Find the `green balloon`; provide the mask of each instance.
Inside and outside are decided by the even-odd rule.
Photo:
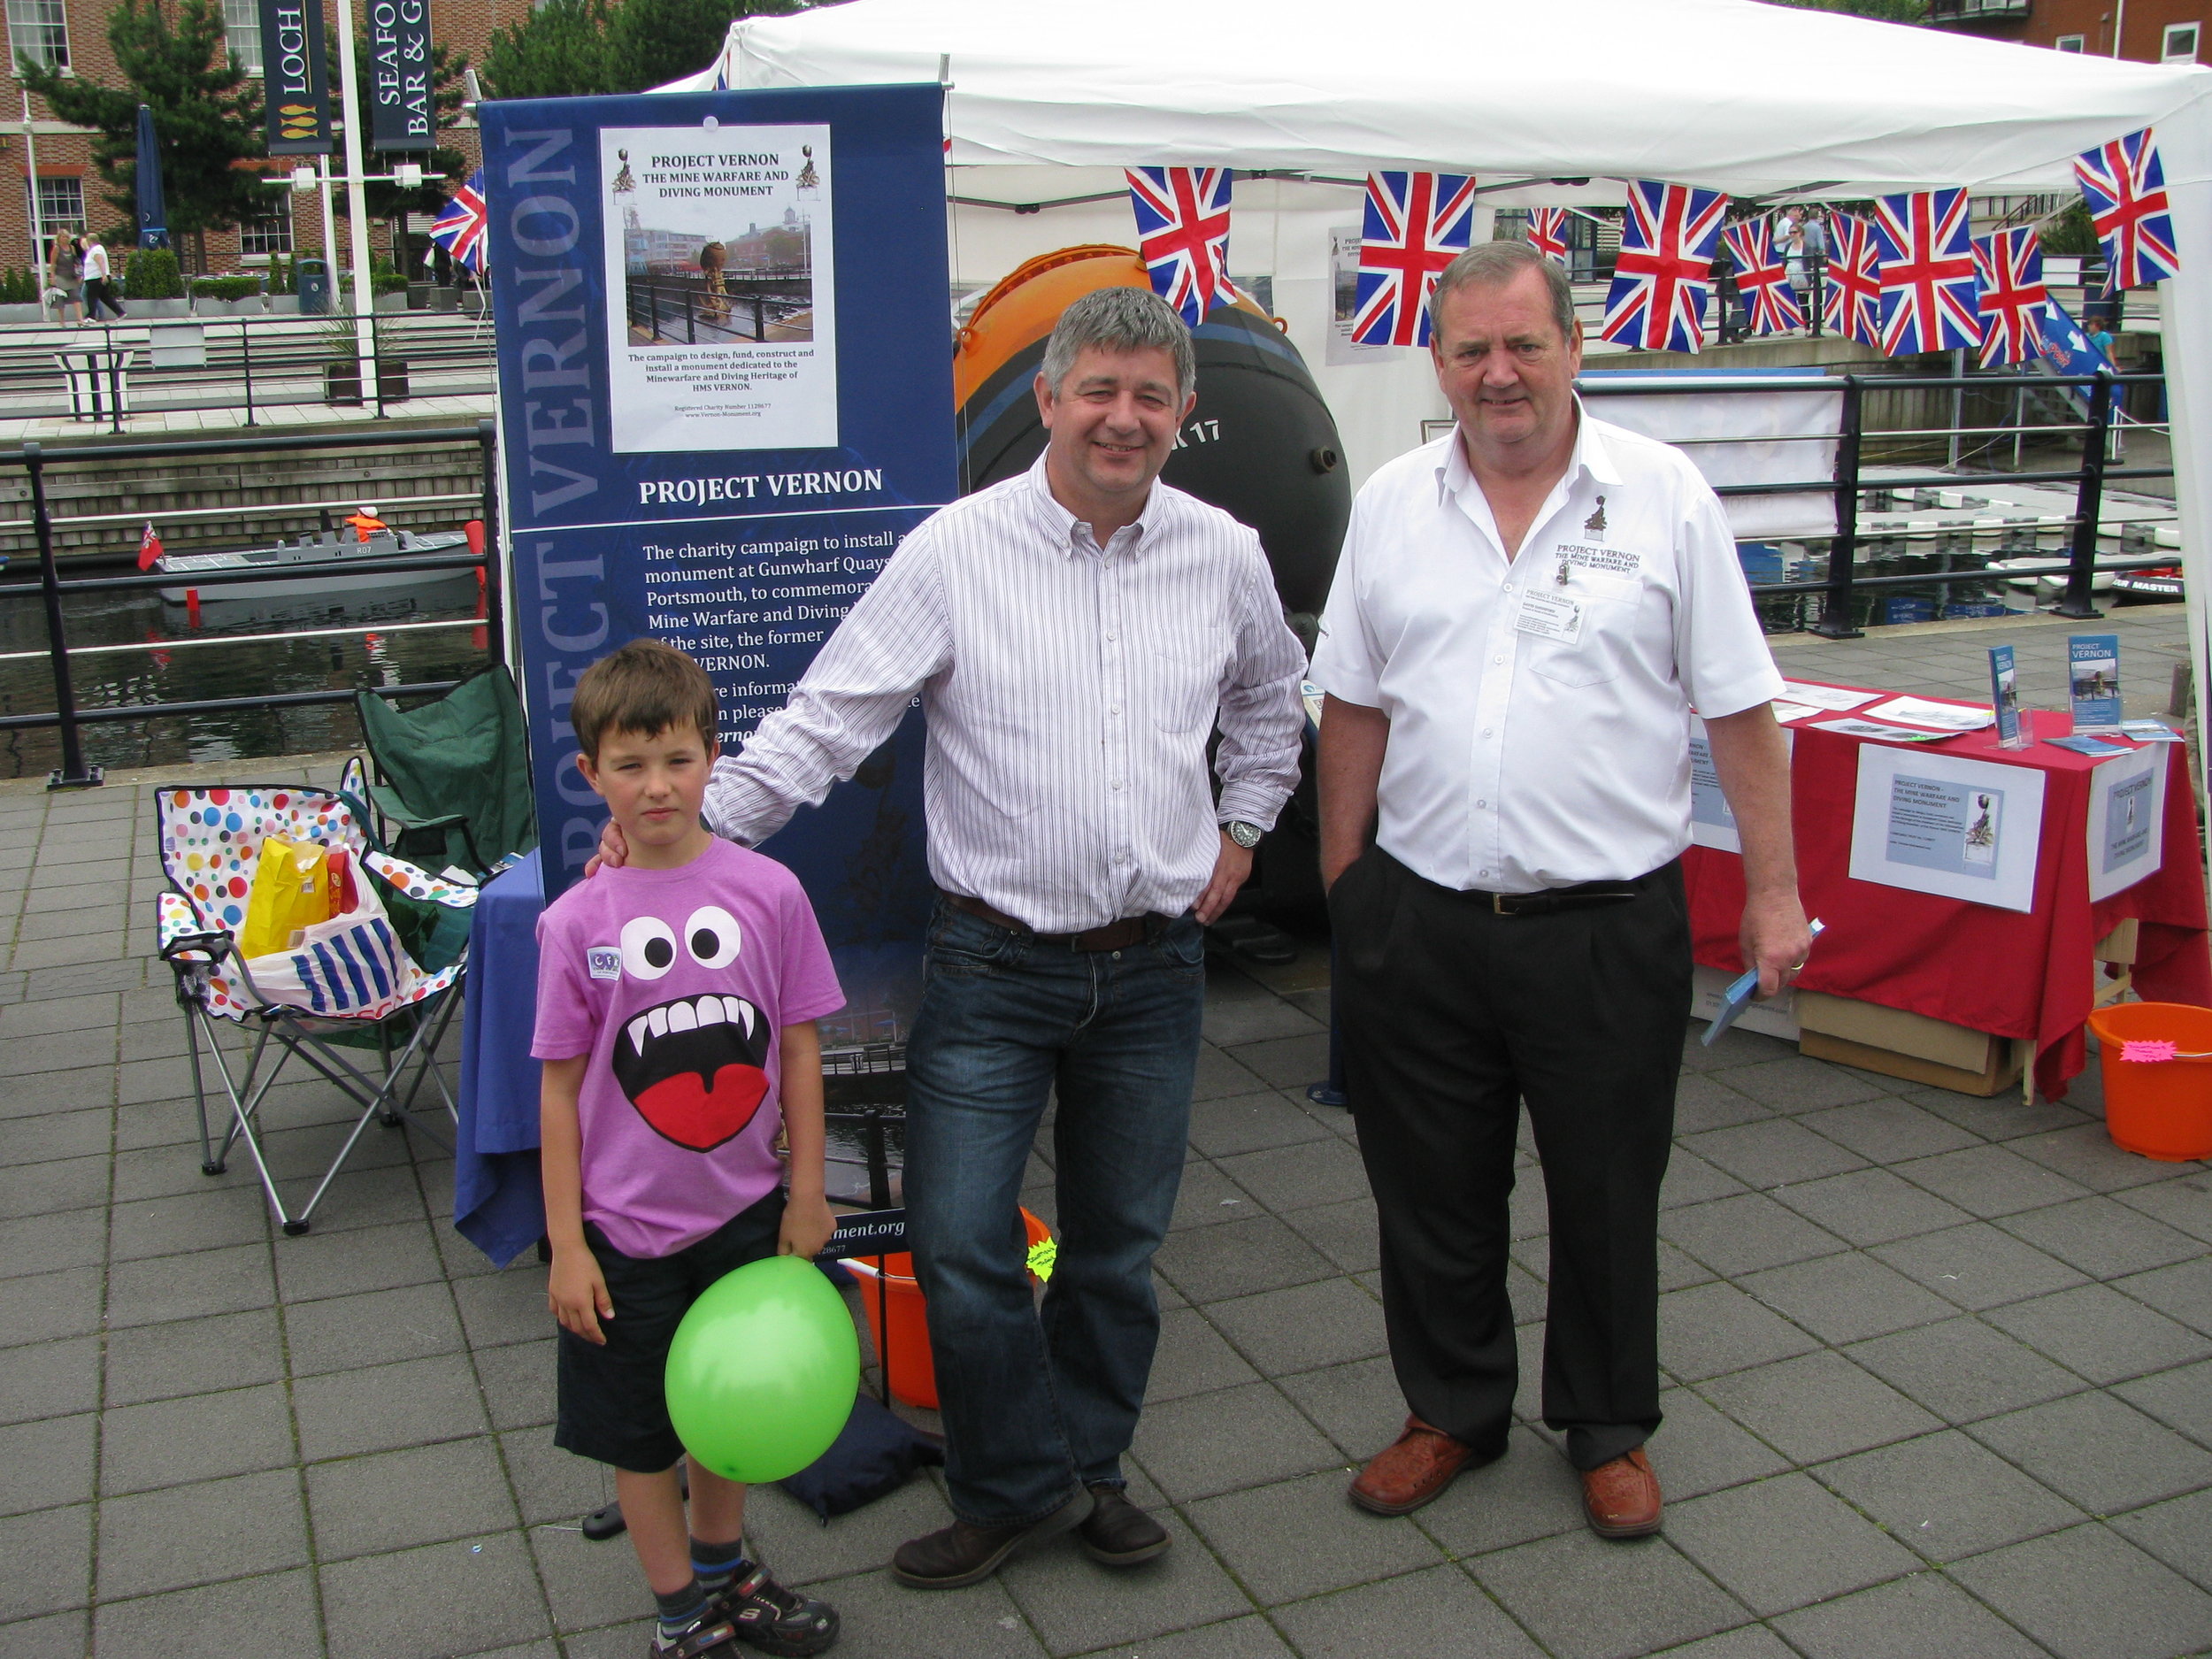
[[[688,1310],[672,1340],[665,1371],[665,1392],[671,1419],[685,1448],[702,1466],[728,1479],[749,1483],[778,1481],[811,1464],[828,1448],[849,1419],[858,1386],[859,1356],[856,1330],[844,1302],[822,1272],[808,1259],[787,1256],[761,1259],[736,1269],[709,1287]]]

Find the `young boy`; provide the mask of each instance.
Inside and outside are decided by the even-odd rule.
[[[573,885],[548,908],[539,925],[541,963],[533,1053],[542,1064],[542,1175],[552,1258],[548,1302],[559,1324],[557,1445],[615,1467],[616,1494],[661,1617],[649,1652],[658,1659],[732,1654],[739,1641],[776,1655],[818,1655],[835,1641],[839,1620],[830,1607],[786,1590],[742,1553],[743,1487],[691,1463],[688,1518],[675,1466],[683,1453],[666,1409],[663,1372],[673,1332],[695,1297],[733,1268],[776,1253],[813,1256],[834,1230],[825,1198],[823,1099],[816,1019],[844,1003],[815,918],[797,880],[780,864],[710,835],[699,814],[716,748],[716,693],[697,664],[658,641],[636,641],[592,665],[577,681],[571,718],[580,746],[578,765],[629,841],[629,862]],[[774,1144],[780,1119],[791,1153],[787,1201]]]

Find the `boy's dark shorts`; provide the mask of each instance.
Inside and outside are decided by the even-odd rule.
[[[558,1333],[557,1446],[634,1473],[657,1473],[673,1466],[684,1454],[665,1408],[664,1368],[672,1338],[684,1315],[704,1289],[740,1265],[776,1255],[785,1198],[779,1187],[698,1242],[662,1258],[634,1258],[616,1250],[595,1225],[587,1223],[584,1234],[605,1280],[617,1317],[600,1322],[607,1343],[597,1347],[564,1328]]]

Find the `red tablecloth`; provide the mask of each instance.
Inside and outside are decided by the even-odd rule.
[[[2161,869],[2099,903],[2088,901],[2086,821],[2092,759],[2039,741],[2071,731],[2067,714],[2024,711],[2039,741],[2025,749],[2001,749],[1993,727],[1924,746],[1949,755],[2038,769],[2047,776],[2032,912],[2024,913],[1854,879],[1848,875],[1860,739],[1814,728],[1825,712],[1793,725],[1793,800],[1800,883],[1807,913],[1827,923],[1797,983],[1804,988],[1900,1009],[1997,1035],[2035,1041],[2037,1087],[2058,1099],[2085,1064],[2085,1022],[2093,1005],[2093,944],[2131,917],[2140,925],[2133,984],[2145,999],[2212,1006],[2212,954],[2208,953],[2205,871],[2183,744],[2170,744]],[[1696,961],[1734,972],[1742,969],[1738,936],[1743,895],[1741,861],[1736,855],[1694,846],[1684,857]]]

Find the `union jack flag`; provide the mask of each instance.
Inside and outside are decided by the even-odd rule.
[[[2039,354],[2040,328],[2050,295],[2042,276],[2042,257],[2034,228],[2019,227],[1974,239],[1971,245],[1980,290],[1978,307],[1985,325],[1979,359],[1984,367],[2001,367]]]
[[[2114,291],[2155,283],[2178,273],[2180,263],[2163,179],[2162,165],[2149,127],[2078,156],[2074,170],[2109,265],[2109,288]]]
[[[1970,239],[1967,192],[1962,188],[1877,197],[1873,227],[1881,254],[1880,345],[1886,355],[1894,356],[1979,346],[1982,334],[1978,281]]]
[[[1567,235],[1569,211],[1558,208],[1537,208],[1530,211],[1525,238],[1537,252],[1564,265],[1568,258]]]
[[[484,269],[484,239],[488,215],[483,194],[486,180],[480,167],[463,184],[456,188],[429,229],[430,239],[445,248],[450,256],[474,273],[481,274]]]
[[[1782,258],[1774,250],[1770,223],[1762,217],[1726,227],[1721,234],[1734,264],[1737,287],[1744,300],[1752,333],[1759,334],[1784,334],[1804,325],[1805,317]]]
[[[1601,331],[1601,337],[1650,349],[1700,351],[1705,315],[1711,289],[1710,269],[1728,197],[1717,192],[1647,180],[1631,182],[1621,248]]]
[[[1194,328],[1216,304],[1236,296],[1226,273],[1233,173],[1229,168],[1154,167],[1125,170],[1140,237],[1140,254],[1147,267],[1154,291],[1177,309],[1187,324]]]
[[[1428,295],[1441,270],[1469,246],[1476,180],[1470,175],[1392,171],[1369,173],[1353,327],[1355,343],[1402,346],[1429,343]]]
[[[1830,214],[1830,253],[1823,319],[1830,329],[1843,337],[1871,347],[1879,344],[1879,298],[1883,283],[1880,250],[1869,223],[1858,216],[1838,212]]]

